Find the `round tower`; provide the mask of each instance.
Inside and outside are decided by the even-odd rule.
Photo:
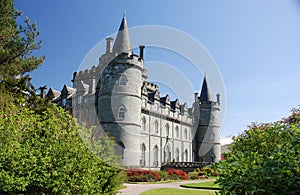
[[[221,158],[220,133],[220,122],[219,118],[220,106],[220,97],[218,93],[217,98],[217,102],[214,102],[209,89],[206,77],[204,79],[200,96],[198,100],[199,110],[199,121],[197,130],[196,135],[196,161],[213,163],[220,160]]]
[[[97,106],[98,118],[102,128],[109,133],[109,135],[114,137],[118,145],[116,153],[122,157],[121,164],[125,166],[139,166],[139,143],[137,140],[140,135],[141,125],[141,90],[142,86],[143,60],[136,55],[135,56],[132,52],[125,16],[124,16],[115,42],[113,48],[112,52],[116,57],[111,60],[107,65],[102,64],[104,67],[99,79],[97,89]]]

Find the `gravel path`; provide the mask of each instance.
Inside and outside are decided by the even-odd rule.
[[[203,180],[194,180],[175,182],[166,183],[150,184],[129,184],[125,183],[126,188],[120,190],[117,195],[138,195],[143,192],[153,189],[158,188],[181,188],[180,186],[181,184],[194,183],[198,183],[202,182],[211,181],[211,179],[207,180],[207,179]],[[186,187],[185,189],[187,189]]]

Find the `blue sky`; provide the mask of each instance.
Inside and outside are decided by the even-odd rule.
[[[43,41],[42,49],[37,53],[46,55],[45,63],[37,70],[31,73],[34,84],[38,86],[46,84],[60,90],[65,82],[71,86],[72,73],[77,70],[84,57],[94,45],[108,36],[116,32],[119,26],[124,11],[126,11],[128,26],[133,27],[143,25],[162,25],[178,29],[189,34],[203,44],[215,61],[218,66],[223,79],[226,90],[226,109],[225,118],[221,134],[222,138],[242,132],[251,122],[269,122],[277,120],[288,115],[290,110],[299,105],[300,93],[300,0],[247,0],[243,1],[237,0],[218,1],[214,0],[204,1],[200,0],[174,1],[169,0],[159,1],[107,1],[91,0],[87,1],[55,0],[49,1],[29,0],[16,0],[14,5],[33,21],[36,21],[41,33],[40,37]],[[153,55],[160,53],[146,49],[146,60],[162,60],[166,63],[183,66],[185,62],[168,54],[157,57]],[[197,77],[191,81],[196,90],[200,89],[202,81],[202,74],[197,81]]]

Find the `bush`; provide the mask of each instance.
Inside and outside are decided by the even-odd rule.
[[[159,181],[161,179],[160,175],[156,172],[151,170],[135,169],[127,169],[126,172],[128,177],[128,181],[136,180],[140,180],[136,182],[147,180],[145,181]],[[138,177],[141,176],[143,177]]]
[[[187,174],[183,171],[178,169],[168,169],[167,172],[169,175],[173,175],[174,174],[180,177],[180,179],[187,180],[185,179],[189,179],[188,178]]]
[[[220,169],[220,176],[217,182],[221,187],[221,194],[228,194],[300,194],[300,155],[299,151],[300,145],[300,114],[299,110],[294,110],[293,115],[278,122],[267,124],[254,124],[241,135],[235,138],[231,148],[231,152],[226,155],[226,160],[218,162],[215,166]]]
[[[165,171],[158,171],[158,175],[159,173],[161,180],[160,178],[161,181],[165,180],[169,180],[168,179],[169,174]]]
[[[104,163],[91,152],[83,142],[78,134],[78,126],[73,118],[63,110],[54,106],[50,107],[39,113],[25,107],[7,103],[6,106],[0,107],[0,141],[1,145],[0,150],[0,188],[3,192],[12,193],[28,193],[35,192],[52,194],[88,194],[99,193],[103,194],[110,193],[116,189],[116,178],[120,170],[109,166]]]

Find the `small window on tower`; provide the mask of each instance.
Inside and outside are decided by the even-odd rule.
[[[119,86],[126,86],[127,80],[126,76],[122,75],[119,80]]]
[[[118,120],[124,120],[125,118],[125,114],[126,110],[124,106],[120,106],[118,110]]]

